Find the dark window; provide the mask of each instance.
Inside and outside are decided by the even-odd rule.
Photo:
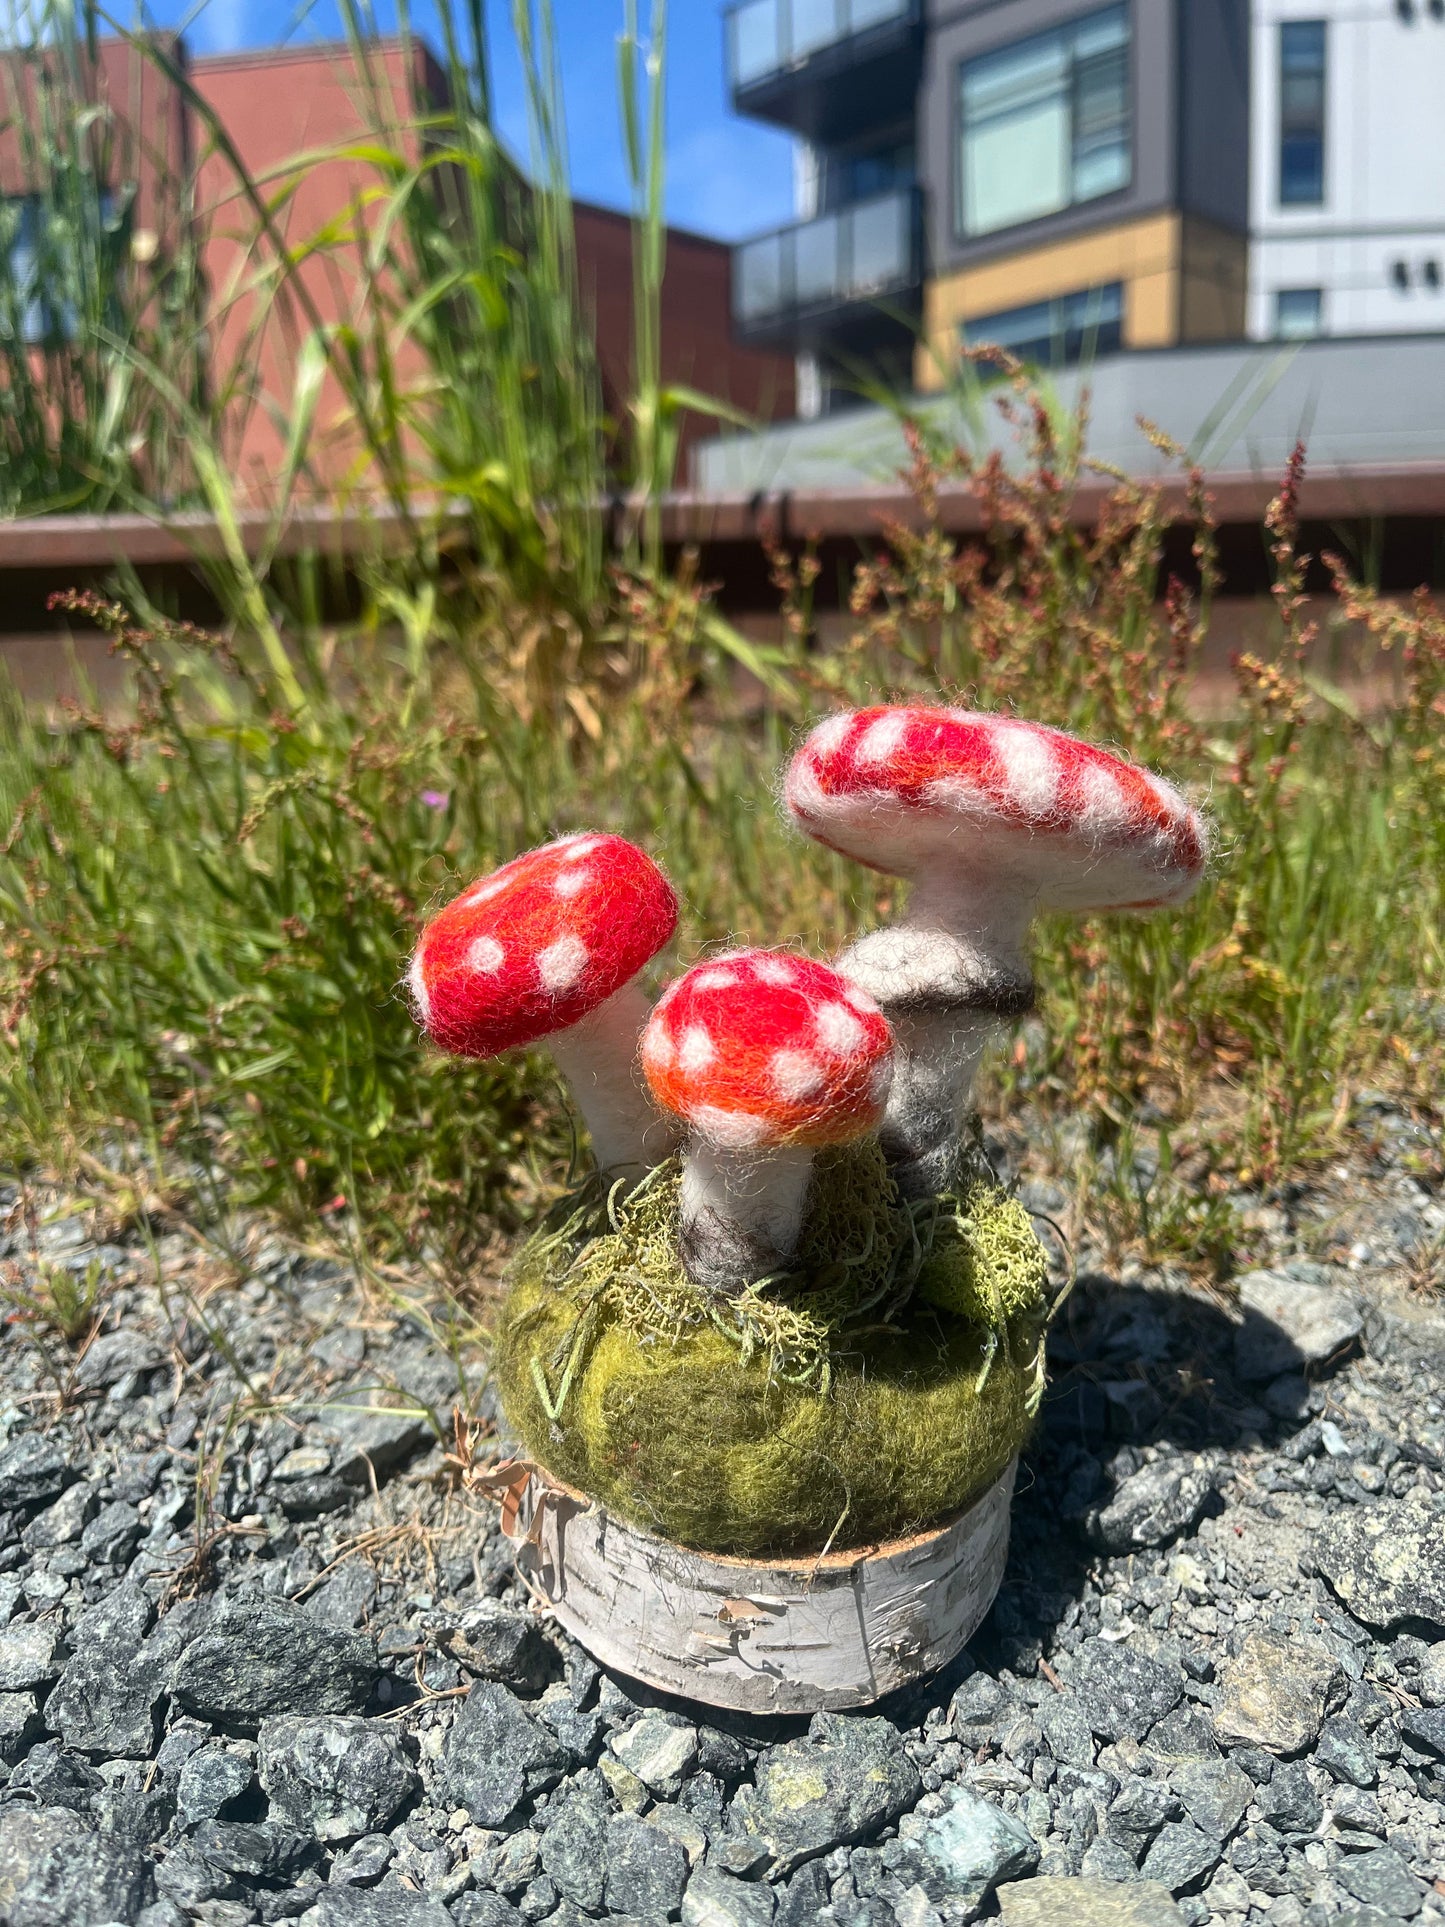
[[[960,68],[957,221],[964,236],[983,235],[1038,218],[1127,187],[1132,171],[1128,76],[1130,25],[1127,5],[1114,5],[1041,35],[964,63]]]
[[[1326,27],[1323,21],[1293,21],[1280,25],[1280,127],[1279,200],[1284,206],[1317,205],[1323,202],[1326,69]]]
[[[915,178],[915,149],[912,139],[893,139],[869,148],[848,153],[830,153],[822,160],[821,207],[833,209],[913,185]]]
[[[1277,289],[1275,300],[1275,335],[1281,339],[1309,339],[1322,333],[1323,305],[1322,290],[1318,288]]]
[[[1122,345],[1123,284],[1113,283],[981,317],[966,324],[965,341],[1005,348],[1022,362],[1057,367],[1117,351]]]

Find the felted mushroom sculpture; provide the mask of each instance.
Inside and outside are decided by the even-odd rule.
[[[898,1063],[880,1140],[902,1194],[927,1197],[949,1189],[957,1178],[962,1126],[982,1050],[1002,1021],[1030,1009],[1034,985],[1025,947],[1029,924],[1039,911],[1141,911],[1183,903],[1201,880],[1208,839],[1201,817],[1169,783],[1106,751],[1039,723],[939,706],[873,707],[828,718],[805,739],[786,773],[785,807],[793,822],[816,841],[914,886],[902,920],[855,942],[838,961],[839,973],[875,998],[895,1030]]]
[[[875,1131],[883,1115],[892,1073],[893,1049],[889,1027],[870,996],[826,965],[786,952],[747,948],[699,964],[669,988],[652,1013],[641,1044],[644,1072],[659,1103],[691,1127],[681,1183],[680,1253],[687,1273],[700,1287],[730,1296],[786,1267],[801,1232],[814,1153],[823,1146],[847,1143]]]
[[[644,1169],[668,1154],[678,1134],[651,1102],[637,1066],[638,1041],[650,1010],[637,974],[672,937],[677,921],[676,896],[664,875],[644,852],[616,835],[577,834],[524,854],[473,884],[431,919],[417,943],[407,980],[418,1016],[431,1040],[442,1050],[478,1060],[546,1039],[590,1132],[597,1163],[605,1173]]]

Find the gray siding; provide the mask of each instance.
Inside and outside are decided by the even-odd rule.
[[[1243,233],[1248,228],[1249,160],[1250,8],[1247,0],[1183,0],[1180,12],[1181,103],[1179,161],[1181,203],[1186,211]]]
[[[1133,128],[1133,174],[1129,188],[1036,221],[970,241],[958,238],[955,205],[958,69],[961,62],[1095,11],[1106,0],[927,0],[928,40],[920,99],[919,174],[927,192],[930,271],[941,274],[1026,246],[1044,244],[1139,214],[1176,205],[1178,158],[1175,7],[1170,0],[1132,0],[1131,101]],[[1183,0],[1185,9],[1244,11],[1245,0]]]

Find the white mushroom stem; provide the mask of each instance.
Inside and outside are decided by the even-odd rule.
[[[602,1172],[617,1175],[643,1172],[668,1157],[678,1138],[677,1124],[653,1103],[638,1063],[638,1041],[650,1012],[649,1002],[635,979],[622,987],[576,1024],[554,1034],[546,1041],[590,1133],[597,1163]]]
[[[975,1076],[984,1052],[1008,1019],[1029,1009],[1034,989],[1023,945],[1034,906],[1019,889],[984,892],[966,889],[951,879],[930,880],[917,886],[901,923],[859,939],[836,963],[840,974],[873,997],[889,1020],[895,1039],[895,1070],[879,1141],[899,1189],[907,1198],[937,1195],[957,1183],[964,1126],[970,1110]]]
[[[690,1142],[683,1170],[680,1205],[680,1249],[686,1271],[697,1285],[733,1297],[752,1283],[785,1268],[794,1253],[802,1227],[814,1155],[812,1148],[792,1146],[768,1150],[727,1148],[696,1134]]]

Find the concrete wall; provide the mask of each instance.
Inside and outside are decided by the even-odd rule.
[[[1324,331],[1331,334],[1396,333],[1445,330],[1445,286],[1428,287],[1422,269],[1433,259],[1445,284],[1445,24],[1420,0],[1407,22],[1393,0],[1256,0],[1253,39],[1254,96],[1252,112],[1251,216],[1254,231],[1249,308],[1249,332],[1258,339],[1274,333],[1274,295],[1279,288],[1321,288]],[[1279,25],[1292,18],[1327,21],[1327,86],[1325,128],[1325,197],[1322,206],[1283,208],[1278,202],[1279,100]],[[1402,260],[1409,270],[1409,287],[1396,287],[1391,270]]]

